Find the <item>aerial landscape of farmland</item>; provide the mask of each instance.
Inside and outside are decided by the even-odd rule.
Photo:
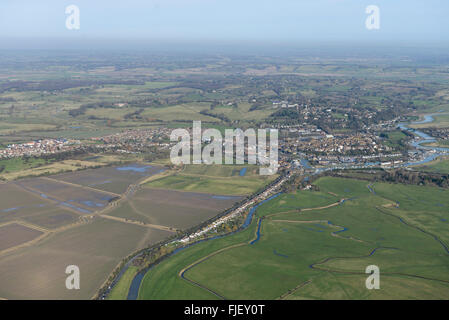
[[[1,191],[0,224],[1,247],[0,271],[2,269],[0,296],[15,298],[56,298],[85,299],[94,297],[97,290],[108,278],[112,270],[129,254],[172,237],[179,231],[193,227],[215,216],[264,184],[265,179],[260,179],[253,173],[255,182],[249,182],[247,193],[239,196],[215,193],[203,193],[156,188],[151,187],[153,182],[171,177],[166,173],[177,175],[178,171],[172,171],[159,165],[132,162],[126,164],[32,178],[21,179],[0,184]],[[51,275],[64,267],[69,260],[82,267],[90,284],[78,292],[64,291],[64,272],[54,279]],[[206,179],[228,179],[227,174],[233,174],[236,170],[233,166],[226,170],[205,167],[199,173]],[[32,283],[25,296],[19,293],[29,280],[25,274],[38,275],[40,280]],[[243,180],[246,166],[237,170],[237,176]],[[8,269],[19,263],[23,268]],[[234,186],[239,187],[241,182],[237,181]]]
[[[129,310],[175,318],[284,318],[304,315],[307,307],[324,318],[327,311],[334,317],[342,300],[377,300],[412,300],[405,308],[393,308],[401,312],[421,307],[417,300],[449,300],[449,46],[448,2],[437,0],[404,0],[371,2],[367,0],[190,1],[132,0],[119,3],[108,1],[0,0],[0,307],[11,305],[15,311],[29,310],[37,314],[42,301],[50,300],[45,312],[55,314],[56,299],[65,312],[75,310],[90,316],[89,308],[103,308],[117,316],[116,308]],[[20,308],[28,300],[39,300],[29,308]],[[385,310],[366,305],[375,315]],[[347,313],[363,316],[349,307]]]

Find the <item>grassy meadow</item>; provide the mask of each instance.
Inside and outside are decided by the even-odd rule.
[[[414,168],[418,170],[426,172],[433,172],[443,174],[448,174],[449,172],[449,157],[440,157],[435,160],[425,164],[426,165],[421,165]]]
[[[231,165],[187,165],[183,170],[178,173],[148,182],[145,186],[152,188],[170,189],[175,190],[193,192],[208,193],[220,195],[247,195],[253,193],[276,178],[278,175],[268,176],[262,176],[258,174],[258,167],[249,165],[245,166]],[[246,172],[240,176],[240,171],[246,167]]]
[[[183,250],[152,268],[146,275],[140,288],[139,299],[394,299],[446,299],[449,295],[449,253],[446,246],[449,241],[448,227],[449,190],[436,188],[380,183],[373,184],[369,190],[367,181],[338,178],[324,177],[315,182],[320,191],[299,191],[292,194],[284,194],[262,205],[257,209],[255,218],[248,229],[228,237],[204,242]],[[365,285],[365,267],[373,264],[379,266],[381,275],[381,290],[366,290]],[[260,237],[256,242],[259,218],[263,218],[260,228]]]

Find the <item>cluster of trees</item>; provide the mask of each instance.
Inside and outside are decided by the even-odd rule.
[[[257,102],[252,104],[249,110],[249,112],[259,110],[264,109],[264,104],[260,102]]]
[[[145,109],[144,108],[140,108],[140,109],[134,112],[126,114],[124,117],[124,119],[129,120],[135,119],[142,120],[143,118],[141,114]]]
[[[435,138],[445,140],[449,140],[449,128],[420,128],[420,131],[422,131],[427,134]]]
[[[214,110],[216,107],[220,105],[221,104],[217,101],[215,99],[211,104],[210,106],[210,110]]]
[[[189,88],[196,89],[204,91],[211,91],[220,89],[224,88],[225,84],[224,82],[217,79],[213,79],[205,78],[204,79],[194,80],[185,80],[182,84],[169,87],[170,88]]]
[[[168,149],[164,149],[162,150],[158,148],[155,147],[151,147],[146,150],[144,156],[144,160],[150,162],[160,159],[165,159],[169,157],[169,155],[170,151]]]
[[[444,188],[449,188],[449,174],[428,173],[401,169],[400,170],[388,171],[384,171],[379,177],[375,177],[380,181],[396,183],[410,184],[417,185],[421,185],[436,186]]]
[[[349,177],[354,179],[369,180],[367,181],[379,182],[396,183],[426,186],[432,186],[444,188],[449,188],[449,174],[430,173],[415,171],[404,169],[395,169],[391,170],[377,169],[379,170],[339,171],[335,171],[326,173],[331,176],[344,177]]]
[[[209,111],[205,109],[205,110],[200,111],[200,114],[212,117],[219,119],[224,122],[229,123],[232,121],[225,115],[223,114],[216,114]]]
[[[383,132],[379,134],[379,137],[383,139],[390,139],[387,144],[395,150],[400,152],[405,153],[409,150],[409,146],[408,141],[414,137],[415,136],[411,133],[407,131],[403,130],[399,131],[397,131],[402,133],[406,136],[404,138],[396,139],[391,139],[390,135],[395,133],[393,132]]]
[[[294,108],[283,108],[278,110],[271,115],[272,118],[284,118],[295,119],[299,119],[299,115],[298,111]]]
[[[289,193],[296,192],[297,189],[302,187],[306,182],[304,181],[304,177],[300,175],[297,175],[295,174],[285,183],[282,185],[281,190],[284,193]]]
[[[115,106],[109,102],[96,102],[98,103],[93,103],[81,105],[79,108],[75,109],[69,111],[69,115],[73,117],[78,117],[76,116],[84,115],[88,109],[105,108],[115,108]]]

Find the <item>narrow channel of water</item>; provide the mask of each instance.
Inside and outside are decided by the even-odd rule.
[[[246,229],[251,223],[254,215],[258,207],[263,204],[274,199],[283,193],[278,193],[262,201],[251,208],[242,226],[236,231],[230,234],[218,236],[213,237],[201,240],[188,245],[177,249],[167,256],[170,257],[190,247],[206,241],[214,240],[220,238],[231,235]],[[128,293],[127,300],[137,300],[140,286],[144,277],[148,271],[152,269],[153,266],[150,267],[143,270],[136,275],[133,279]],[[114,282],[115,285],[120,279],[120,278],[129,266],[129,263],[128,263]],[[252,242],[258,241],[260,237],[260,229],[257,234],[257,239]]]
[[[433,137],[417,129],[411,128],[410,129],[409,124],[401,123],[398,126],[399,129],[407,131],[419,136],[422,140],[417,141],[413,141],[409,144],[413,147],[430,153],[422,160],[413,162],[408,162],[402,165],[404,167],[424,164],[432,161],[441,156],[449,154],[449,148],[439,147],[423,146],[423,144],[436,142],[438,140]],[[424,115],[424,120],[412,122],[411,124],[421,124],[430,123],[435,121],[434,116],[439,114],[437,113],[434,114]]]

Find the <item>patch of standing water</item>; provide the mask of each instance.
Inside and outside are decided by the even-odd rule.
[[[87,186],[92,187],[106,184],[113,182],[110,180],[104,180],[106,181],[102,181],[97,183],[90,184]]]
[[[225,196],[216,195],[212,196],[213,199],[224,200],[230,200],[240,198],[237,196]]]
[[[150,170],[151,166],[141,166],[133,165],[135,166],[131,166],[117,167],[116,170],[121,171],[130,171],[140,173],[145,173],[149,168]]]
[[[71,204],[67,202],[59,202],[59,206],[60,205],[71,208],[79,212],[88,214],[91,213],[90,211],[80,208]]]
[[[273,252],[274,254],[281,257],[288,258],[288,256],[280,253],[278,253],[274,248]]]
[[[19,207],[13,207],[15,208],[10,208],[1,210],[1,212],[7,213],[10,212],[15,211],[21,208]]]

